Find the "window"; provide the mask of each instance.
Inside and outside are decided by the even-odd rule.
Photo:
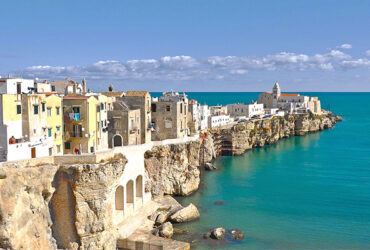
[[[60,107],[56,107],[56,115],[60,115]]]
[[[57,153],[60,153],[61,151],[61,146],[59,145],[57,145]]]
[[[47,108],[47,116],[50,117],[51,117],[51,108]]]
[[[90,152],[93,153],[94,153],[94,147],[90,147]]]
[[[74,113],[80,113],[80,107],[74,107],[72,108]]]
[[[48,136],[51,137],[52,135],[52,129],[50,128],[48,128]]]
[[[107,120],[104,120],[104,126],[107,126]]]
[[[101,110],[104,110],[104,103],[101,103]]]
[[[73,126],[72,137],[82,137],[82,125],[78,125],[74,124]]]
[[[55,86],[51,86],[52,93],[53,92],[57,91],[56,90]]]
[[[17,105],[17,114],[21,114],[21,105]]]
[[[166,111],[170,111],[170,106],[168,104],[166,107]]]
[[[39,114],[39,106],[38,105],[34,105],[34,113],[35,115]]]
[[[52,156],[52,152],[53,150],[52,149],[54,148],[49,148],[49,156]]]
[[[59,136],[60,129],[60,126],[57,126],[56,128],[57,130]]]
[[[180,113],[183,113],[183,104],[181,102],[180,107]]]
[[[70,142],[65,142],[65,149],[70,149],[71,147]]]
[[[151,106],[151,110],[152,112],[156,112],[156,104],[152,104]]]
[[[42,112],[45,112],[45,103],[42,103]]]

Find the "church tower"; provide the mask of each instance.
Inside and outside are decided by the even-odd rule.
[[[277,106],[278,100],[281,94],[281,90],[279,85],[278,82],[276,82],[273,88],[272,95],[273,93],[273,100],[272,104],[273,108],[277,108]]]

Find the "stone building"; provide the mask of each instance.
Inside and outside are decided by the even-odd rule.
[[[132,110],[126,103],[121,100],[117,100],[116,102],[112,103],[113,109],[108,112],[108,118],[109,122],[108,131],[108,140],[110,148],[120,146],[134,145],[141,144],[141,128],[140,119],[141,113],[140,109],[136,109]]]
[[[125,96],[121,98],[130,108],[131,109],[139,109],[140,111],[140,123],[141,143],[146,143],[151,141],[151,128],[152,130],[151,121],[151,97],[148,91],[127,91],[126,95]]]
[[[288,113],[305,113],[309,111],[315,114],[321,114],[321,104],[317,97],[302,96],[297,93],[282,93],[278,82],[276,82],[271,92],[265,92],[259,95],[258,103],[263,104],[265,109],[273,109],[277,108],[285,111]]]
[[[181,95],[177,93],[175,95],[173,92],[170,94],[165,92],[162,97],[157,101],[152,103],[152,125],[155,131],[153,131],[152,136],[152,140],[162,140],[169,139],[182,138],[188,135],[187,120],[188,102],[185,94]]]
[[[211,106],[209,107],[210,111],[210,114],[213,115],[227,115],[228,113],[227,114],[228,110],[227,112],[227,106],[219,105],[215,106]]]
[[[263,115],[264,113],[264,106],[263,104],[259,104],[256,102],[252,102],[254,103],[246,104],[242,103],[230,104],[227,105],[228,113],[231,117],[237,117],[244,116],[249,118],[256,115]]]

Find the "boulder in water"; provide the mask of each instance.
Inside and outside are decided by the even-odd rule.
[[[197,219],[200,217],[200,214],[196,206],[191,203],[186,207],[179,210],[177,212],[170,216],[170,221],[177,223],[187,222],[190,221]]]

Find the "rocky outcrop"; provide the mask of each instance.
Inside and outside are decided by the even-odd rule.
[[[52,220],[49,211],[49,207],[51,197],[55,190],[52,186],[52,182],[57,171],[57,166],[49,165],[26,168],[0,167],[0,248],[11,249],[57,249],[56,241],[53,239],[51,230]]]
[[[225,229],[221,227],[213,229],[210,235],[211,238],[219,240],[222,239],[224,239],[225,233]]]
[[[153,196],[160,196],[165,194],[186,196],[197,190],[200,182],[198,167],[207,163],[217,156],[226,155],[238,155],[243,153],[249,149],[275,143],[280,139],[322,130],[332,128],[335,123],[342,118],[326,111],[324,115],[305,114],[287,115],[284,117],[274,117],[270,119],[258,120],[241,123],[225,128],[220,128],[208,129],[198,141],[190,142],[179,144],[153,147],[152,150],[146,152],[145,157],[146,174],[147,176],[146,191],[151,191]]]
[[[51,212],[53,220],[53,235],[57,242],[59,248],[68,248],[71,242],[75,242],[83,249],[93,248],[94,249],[114,249],[116,244],[117,234],[114,222],[114,195],[115,189],[124,170],[126,159],[122,156],[110,161],[99,164],[62,166],[59,170],[54,181],[56,191],[51,200]]]
[[[222,155],[238,155],[243,153],[249,149],[275,143],[280,139],[292,136],[303,135],[307,133],[314,132],[326,129],[332,128],[335,123],[341,120],[340,116],[336,116],[331,113],[327,113],[326,115],[302,114],[292,115],[287,115],[284,117],[274,117],[271,119],[258,120],[241,123],[235,125],[230,128],[220,129],[210,129],[208,132],[208,138],[212,138],[214,142],[214,148],[217,156]]]
[[[67,249],[115,249],[117,238],[117,234],[112,216],[114,208],[114,191],[123,172],[127,159],[120,155],[104,163],[94,164],[79,164],[64,166],[47,165],[23,168],[12,167],[0,167],[0,218],[0,248],[13,249]]]
[[[191,203],[186,207],[181,209],[172,215],[171,214],[170,220],[173,222],[177,223],[181,223],[190,221],[198,219],[200,216],[200,214],[196,206]]]
[[[188,195],[197,190],[200,182],[199,160],[200,142],[197,141],[180,144],[174,144],[162,146],[156,146],[145,153],[145,163],[147,179],[148,180],[145,186],[146,191],[151,191],[153,196],[160,196],[164,194],[177,195]]]

